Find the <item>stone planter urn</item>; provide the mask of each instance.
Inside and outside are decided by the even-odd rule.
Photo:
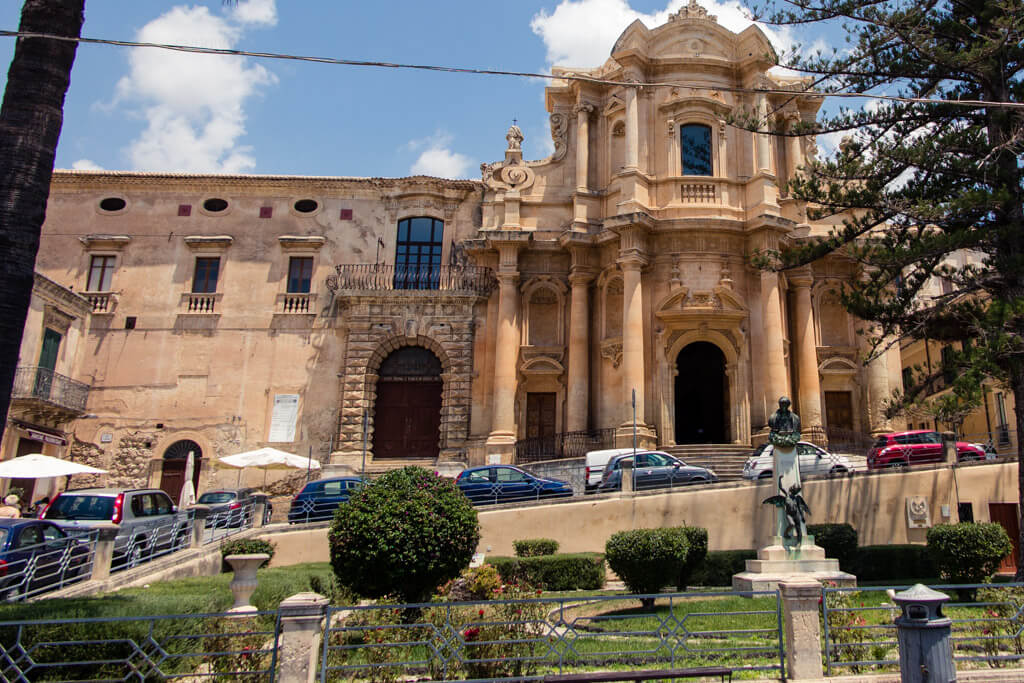
[[[238,614],[247,614],[258,611],[256,607],[251,605],[249,601],[258,584],[257,575],[257,569],[270,559],[269,555],[265,553],[243,554],[229,555],[224,558],[233,568],[234,577],[230,584],[234,599],[234,605],[228,612]]]

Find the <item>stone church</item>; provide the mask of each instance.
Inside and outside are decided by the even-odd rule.
[[[733,34],[693,2],[655,29],[636,21],[621,34],[604,66],[587,70],[557,69],[546,94],[554,153],[541,161],[522,159],[522,133],[514,124],[506,133],[503,160],[481,165],[481,180],[86,172],[55,172],[37,270],[86,299],[91,307],[80,375],[90,386],[87,413],[68,428],[70,454],[109,469],[108,484],[178,486],[186,453],[201,457],[200,478],[214,472],[217,457],[267,445],[320,460],[338,470],[360,467],[364,451],[372,467],[415,460],[451,470],[463,465],[561,457],[604,444],[654,446],[757,443],[779,395],[790,395],[810,435],[867,434],[895,428],[880,411],[881,402],[902,384],[898,345],[866,366],[860,324],[842,309],[837,293],[856,272],[853,263],[837,257],[779,274],[751,267],[750,254],[823,234],[829,226],[808,222],[803,204],[787,196],[787,182],[816,150],[812,139],[770,134],[814,118],[822,100],[798,93],[803,83],[769,74],[771,45],[756,26]],[[765,133],[751,133],[726,122],[747,111],[765,121]]]

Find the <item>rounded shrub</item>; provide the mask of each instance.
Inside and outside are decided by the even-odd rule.
[[[331,563],[338,581],[363,597],[377,598],[392,594],[407,602],[425,602],[442,583],[457,577],[468,565],[480,539],[477,513],[468,500],[451,481],[418,467],[407,467],[389,472],[355,494],[338,508],[328,534]]]
[[[538,538],[534,539],[524,539],[512,541],[516,557],[531,557],[553,555],[558,551],[559,544],[556,540],[545,538]]]
[[[1002,526],[996,523],[959,523],[955,524],[939,524],[928,530],[926,538],[928,553],[941,577],[956,583],[980,583],[988,581],[993,575],[1004,557],[1012,551],[1011,541]]]
[[[706,528],[685,526],[681,527],[688,540],[687,558],[677,578],[676,583],[678,590],[683,591],[689,585],[698,568],[703,564],[708,553],[708,534]]]
[[[689,547],[687,535],[682,527],[669,528],[637,529],[614,533],[606,542],[605,557],[609,567],[622,579],[628,589],[635,594],[658,593],[662,588],[675,582],[686,564]],[[653,606],[654,598],[641,598],[645,607]]]
[[[220,548],[222,559],[221,572],[233,570],[230,565],[224,558],[230,555],[251,554],[267,553],[270,557],[262,566],[266,566],[273,557],[275,553],[276,548],[274,544],[268,541],[261,539],[237,539],[235,540],[230,540],[222,544]]]
[[[852,525],[845,523],[829,523],[823,524],[807,525],[807,532],[814,537],[815,543],[825,550],[826,557],[838,560],[841,568],[846,570],[850,567],[857,553],[858,543],[858,533]]]

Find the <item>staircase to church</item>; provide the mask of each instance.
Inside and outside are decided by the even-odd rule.
[[[662,446],[658,449],[681,459],[688,464],[711,468],[718,476],[720,481],[731,481],[740,479],[744,463],[750,456],[753,450],[751,446],[740,444],[681,444],[683,445]]]

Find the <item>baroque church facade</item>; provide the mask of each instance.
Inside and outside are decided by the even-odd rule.
[[[779,396],[790,395],[808,432],[871,434],[899,428],[884,416],[881,403],[902,384],[898,344],[866,366],[861,326],[838,303],[843,283],[857,276],[854,264],[837,256],[779,274],[752,267],[749,255],[824,234],[830,226],[808,222],[804,205],[787,195],[786,183],[815,151],[812,139],[755,133],[726,124],[729,116],[755,111],[773,133],[815,118],[821,99],[798,93],[803,83],[769,75],[771,45],[756,26],[735,35],[693,2],[653,30],[636,21],[622,33],[605,64],[593,70],[556,69],[545,95],[555,152],[539,162],[522,159],[520,129],[508,129],[503,160],[481,165],[481,180],[238,176],[56,171],[36,269],[91,302],[80,375],[90,384],[88,410],[68,434],[73,457],[108,468],[110,485],[172,482],[183,454],[192,451],[210,466],[217,457],[268,444],[343,468],[359,468],[364,452],[371,463],[423,459],[450,467],[520,459],[524,444],[565,443],[564,435],[602,435],[604,444],[650,446],[757,443]]]

